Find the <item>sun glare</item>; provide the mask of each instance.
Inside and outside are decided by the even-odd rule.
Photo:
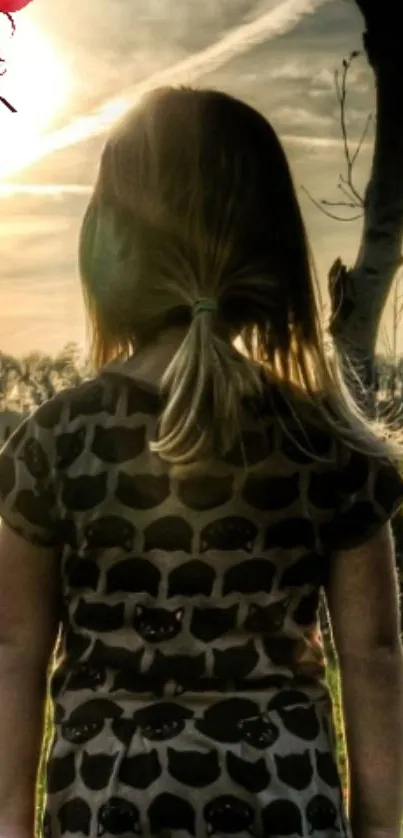
[[[0,56],[6,58],[7,73],[0,78],[0,95],[16,108],[17,113],[13,113],[0,101],[0,178],[5,178],[9,172],[14,170],[20,160],[24,159],[28,146],[38,140],[47,131],[63,108],[68,100],[70,89],[70,76],[68,68],[50,41],[34,22],[23,14],[15,16],[16,28],[14,38],[10,39],[10,27],[5,17],[0,15]]]

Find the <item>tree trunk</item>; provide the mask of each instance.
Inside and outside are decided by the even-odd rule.
[[[380,319],[396,273],[402,261],[401,252],[403,233],[403,53],[401,45],[401,34],[403,30],[403,0],[356,0],[365,20],[364,44],[369,62],[374,72],[376,88],[376,131],[372,169],[365,196],[363,232],[355,265],[349,270],[337,259],[330,272],[329,279],[333,315],[331,329],[337,347],[342,357],[346,356],[352,361],[366,390],[374,386],[374,359]]]

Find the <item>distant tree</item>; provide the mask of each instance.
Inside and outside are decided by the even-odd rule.
[[[39,405],[63,389],[76,386],[82,382],[89,374],[88,364],[82,360],[79,348],[73,343],[68,343],[58,355],[54,357],[35,351],[21,358],[0,354],[0,397],[3,410],[10,406],[23,412]]]
[[[0,352],[0,410],[6,410],[18,373],[18,361],[12,356]]]

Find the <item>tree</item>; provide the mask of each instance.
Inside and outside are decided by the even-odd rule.
[[[4,411],[7,407],[12,389],[15,384],[16,377],[18,373],[18,363],[16,359],[9,355],[0,352],[0,409]]]
[[[81,360],[79,348],[73,343],[69,343],[56,357],[48,356],[37,351],[29,353],[28,355],[18,359],[0,353],[0,394],[1,406],[3,410],[11,406],[22,412],[28,411],[38,406],[62,389],[77,386],[89,373],[88,365]]]
[[[395,276],[402,262],[403,210],[403,57],[401,49],[401,35],[403,24],[403,3],[399,0],[355,0],[364,18],[365,26],[363,41],[366,54],[374,73],[376,97],[375,139],[371,173],[363,202],[363,229],[355,263],[349,270],[339,258],[329,272],[329,287],[332,305],[331,332],[342,357],[348,357],[355,367],[367,392],[374,385],[375,351],[381,316]]]

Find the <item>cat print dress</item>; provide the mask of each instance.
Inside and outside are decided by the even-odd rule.
[[[331,701],[325,678],[326,665],[318,617],[319,598],[325,585],[330,552],[363,542],[396,511],[403,498],[402,482],[394,468],[347,450],[323,431],[302,403],[294,405],[303,421],[304,434],[272,384],[260,405],[245,404],[242,442],[204,475],[175,481],[147,445],[155,436],[162,400],[157,390],[128,376],[124,366],[60,394],[39,408],[11,437],[0,455],[0,514],[11,528],[33,543],[55,547],[61,582],[60,636],[50,685],[54,712],[54,735],[47,763],[47,795],[43,826],[43,838],[133,836],[172,838],[301,836],[351,838],[337,766]]]

